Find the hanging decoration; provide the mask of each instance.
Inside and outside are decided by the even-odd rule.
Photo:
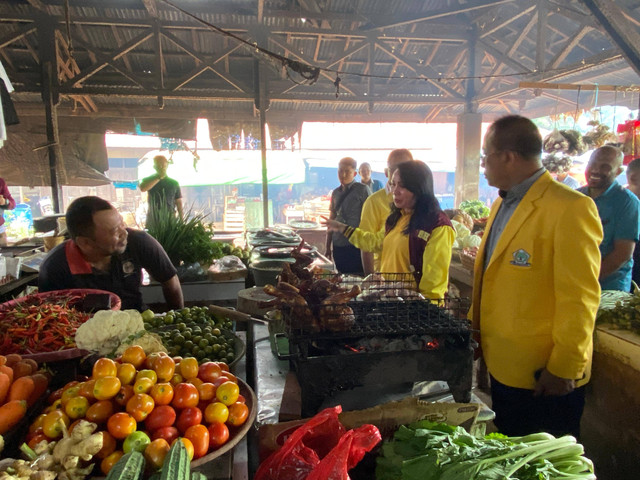
[[[619,124],[617,128],[618,138],[622,145],[622,149],[624,156],[623,164],[626,165],[634,159],[640,157],[640,120],[627,120],[626,122]]]
[[[587,133],[583,135],[583,140],[588,149],[593,149],[598,148],[608,143],[614,143],[618,141],[616,135],[611,131],[609,127],[603,124],[599,120],[595,119],[588,122],[588,124],[591,128]],[[594,112],[598,115],[600,113],[599,109]],[[599,115],[593,117],[598,119]]]

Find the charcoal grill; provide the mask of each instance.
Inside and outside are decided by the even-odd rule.
[[[315,332],[296,327],[302,323],[293,318],[285,319],[291,312],[283,309],[289,343],[289,353],[288,358],[300,384],[302,399],[302,416],[309,416],[315,414],[324,400],[338,392],[359,387],[374,387],[383,393],[392,386],[427,380],[442,380],[447,382],[455,400],[461,402],[470,402],[472,382],[473,350],[469,323],[463,316],[468,308],[468,299],[446,299],[438,305],[423,300],[370,302],[364,301],[353,301],[349,303],[356,320],[347,330],[338,332]],[[383,350],[391,345],[400,345],[400,349],[393,351]],[[408,338],[414,339],[413,345],[406,348],[405,343]]]

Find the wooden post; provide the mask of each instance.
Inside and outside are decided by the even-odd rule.
[[[63,161],[59,143],[59,138],[57,112],[57,105],[59,104],[58,85],[55,31],[55,24],[49,16],[40,16],[37,21],[38,31],[39,52],[42,74],[42,97],[45,108],[45,112],[47,143],[52,194],[52,205],[55,213],[62,213],[62,193],[57,176],[57,165]]]

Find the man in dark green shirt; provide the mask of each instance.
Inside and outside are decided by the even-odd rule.
[[[166,157],[159,155],[154,157],[154,169],[158,172],[154,175],[144,178],[140,184],[140,190],[143,192],[148,192],[148,200],[147,229],[160,209],[166,209],[171,212],[177,211],[182,218],[183,212],[183,208],[182,197],[180,187],[177,181],[167,176],[168,161]]]

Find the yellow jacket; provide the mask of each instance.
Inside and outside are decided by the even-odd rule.
[[[361,230],[375,234],[381,231],[384,235],[386,220],[390,213],[391,208],[390,206],[393,201],[392,195],[384,188],[374,193],[367,198],[363,206],[359,227]],[[382,246],[381,240],[379,243],[375,236],[371,236],[362,239],[361,245],[357,247],[364,251],[374,253],[374,271],[380,271],[380,254]]]
[[[555,181],[546,171],[531,187],[518,206],[499,239],[487,267],[483,273],[485,242],[501,202],[499,198],[493,205],[483,240],[477,255],[474,272],[473,298],[470,315],[474,328],[480,329],[483,354],[490,373],[500,382],[512,387],[530,389],[535,387],[535,371],[544,368],[556,376],[578,380],[577,386],[587,383],[590,376],[594,322],[600,299],[599,275],[600,263],[599,244],[604,236],[595,204],[591,199]]]

